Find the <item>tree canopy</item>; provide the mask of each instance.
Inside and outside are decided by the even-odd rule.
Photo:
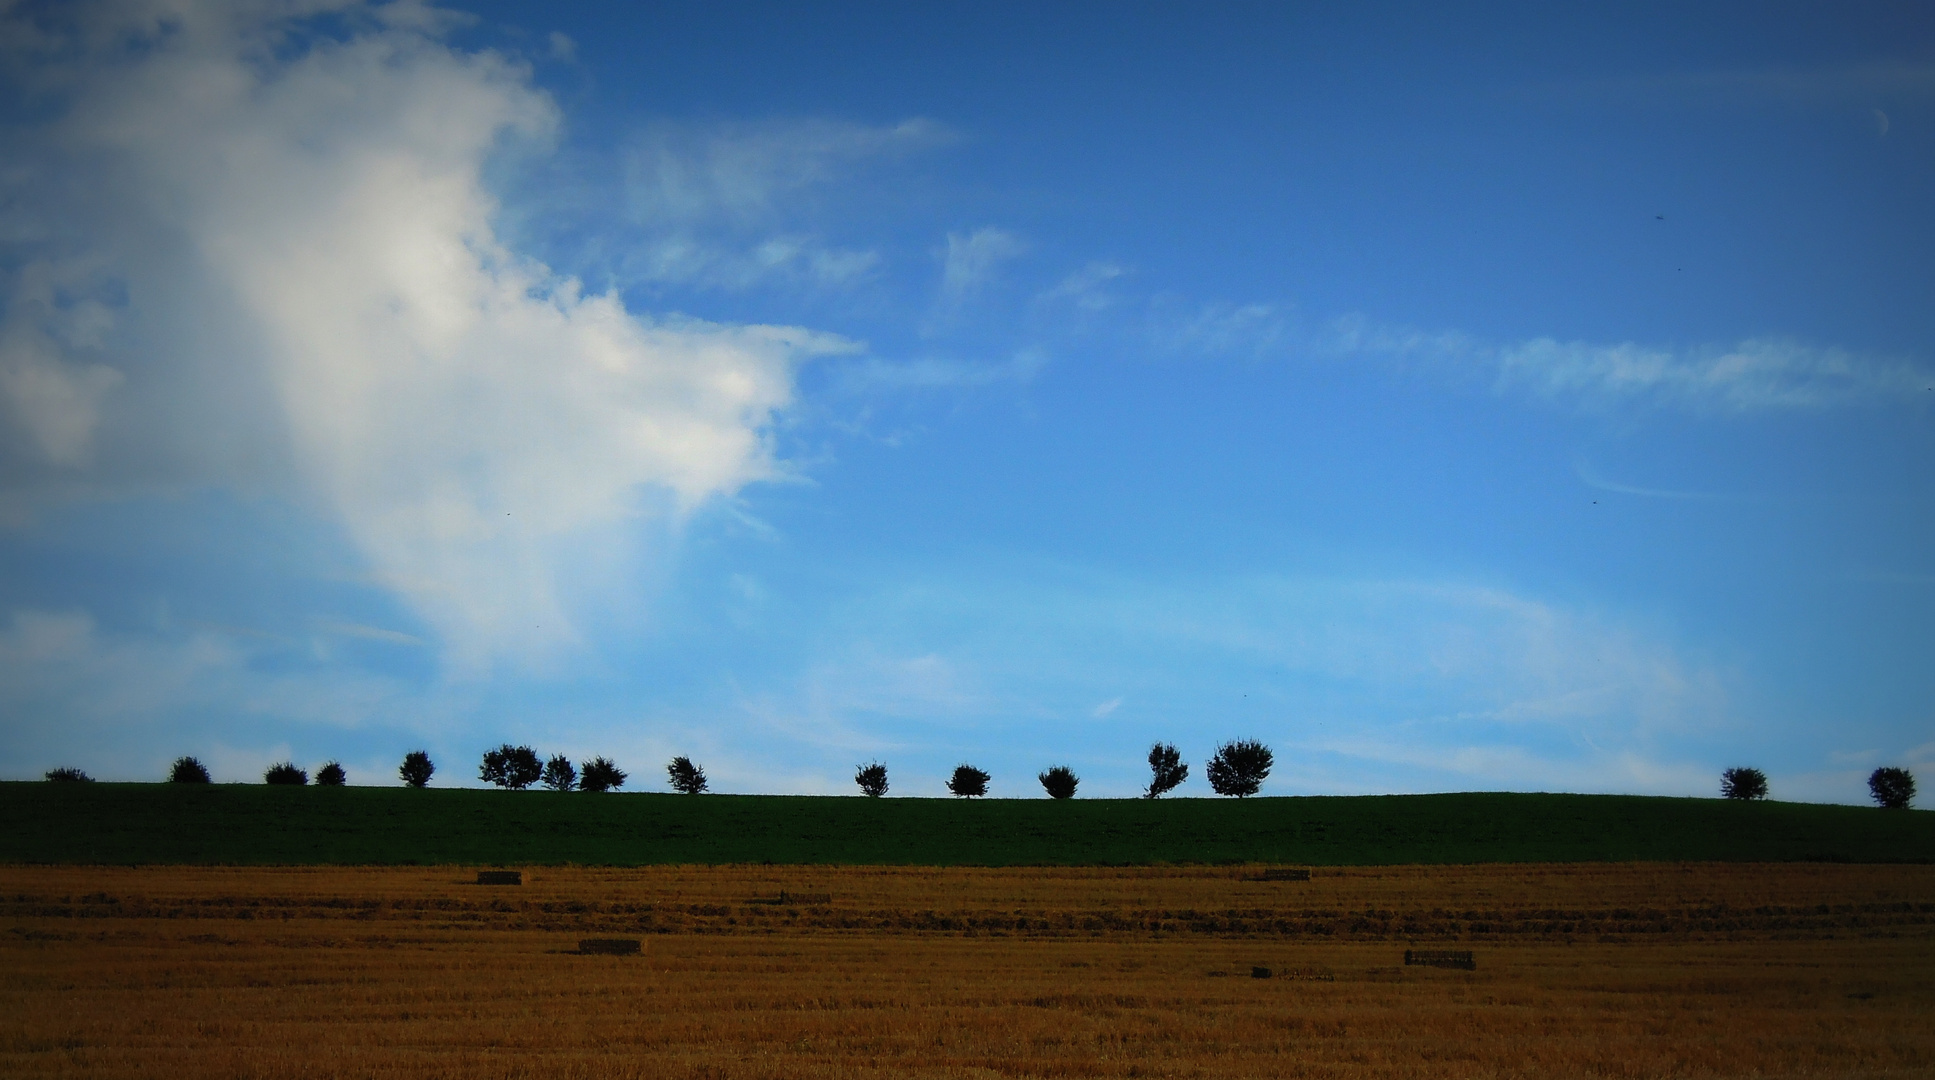
[[[1256,740],[1236,740],[1219,746],[1215,754],[1206,767],[1206,774],[1212,788],[1220,795],[1242,797],[1256,794],[1264,780],[1269,776],[1273,763],[1273,754],[1267,746]]]
[[[969,798],[986,795],[990,774],[964,763],[957,766],[946,785],[947,789],[957,797]]]
[[[1875,770],[1869,778],[1869,787],[1873,798],[1883,809],[1906,809],[1912,804],[1916,789],[1914,778],[1908,770],[1896,767],[1882,767]]]
[[[1068,799],[1074,797],[1080,778],[1067,766],[1053,766],[1038,775],[1038,779],[1052,799]]]
[[[1722,774],[1721,793],[1724,798],[1734,800],[1751,800],[1766,799],[1768,792],[1768,784],[1765,774],[1759,769],[1747,767],[1727,768]]]
[[[674,758],[667,766],[668,781],[674,790],[684,794],[701,794],[707,790],[708,782],[703,769],[691,761],[689,757],[682,755]]]
[[[435,772],[435,766],[427,753],[421,750],[408,752],[398,769],[399,776],[410,788],[425,788]]]
[[[600,756],[583,763],[579,780],[579,789],[585,791],[600,792],[612,790],[622,787],[628,778],[628,774],[619,768],[610,759]]]
[[[1175,788],[1187,780],[1189,769],[1188,764],[1182,761],[1179,750],[1172,744],[1156,743],[1151,747],[1147,759],[1152,771],[1152,779],[1144,794],[1146,798],[1155,799]]]
[[[542,776],[544,765],[532,747],[504,744],[485,753],[480,768],[479,779],[507,789],[520,790],[528,787]]]

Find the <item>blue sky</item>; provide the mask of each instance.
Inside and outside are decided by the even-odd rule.
[[[857,762],[887,761],[894,795],[933,795],[958,761],[988,769],[996,796],[1041,797],[1036,771],[1070,763],[1090,796],[1135,794],[1151,741],[1175,741],[1196,769],[1220,740],[1254,736],[1277,749],[1270,794],[1513,789],[1712,794],[1723,766],[1763,767],[1778,798],[1860,803],[1875,765],[1935,766],[1935,37],[1916,5],[1627,5],[1592,14],[1533,5],[934,5],[270,4],[193,1],[20,5],[1,16],[0,289],[0,778],[76,765],[103,779],[156,779],[182,753],[242,782],[277,760],[345,762],[354,783],[392,783],[403,752],[426,747],[454,785],[499,741],[618,761],[649,791],[674,753],[699,759],[720,791],[852,794]]]

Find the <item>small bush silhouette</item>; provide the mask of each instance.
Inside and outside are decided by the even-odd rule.
[[[306,785],[309,779],[306,771],[288,762],[271,765],[264,774],[265,783],[273,785],[288,785],[295,786]]]
[[[175,783],[210,783],[210,775],[206,767],[197,759],[191,756],[185,756],[175,760],[171,767],[169,781]]]
[[[1038,775],[1038,780],[1052,799],[1069,799],[1075,795],[1079,779],[1069,766],[1053,766]]]
[[[540,779],[544,786],[555,791],[570,791],[576,787],[578,778],[577,770],[567,756],[559,754],[552,757],[545,762]]]
[[[1871,775],[1868,782],[1871,795],[1879,806],[1886,809],[1907,809],[1915,796],[1916,787],[1912,773],[1905,769],[1892,767],[1883,767],[1875,770]]]
[[[1268,775],[1273,764],[1273,754],[1267,746],[1255,740],[1236,740],[1220,746],[1206,768],[1206,775],[1212,787],[1219,795],[1245,797],[1255,794]]]
[[[884,764],[874,761],[858,767],[854,778],[856,783],[867,797],[876,798],[883,797],[889,788],[887,768]]]
[[[412,751],[407,754],[399,767],[399,776],[410,788],[425,788],[435,772],[435,765],[425,751]]]
[[[1732,800],[1751,800],[1766,799],[1768,792],[1768,786],[1765,774],[1756,768],[1738,767],[1726,769],[1722,774],[1721,793],[1724,798]]]
[[[622,787],[628,778],[628,774],[619,768],[610,760],[601,756],[583,763],[579,783],[580,790],[598,792],[612,790]]]
[[[1155,743],[1151,748],[1147,759],[1152,771],[1152,780],[1145,793],[1146,798],[1155,799],[1182,784],[1188,778],[1189,766],[1181,760],[1180,751],[1172,744]]]
[[[320,786],[345,786],[347,781],[346,770],[338,761],[332,760],[327,762],[319,769],[315,779],[316,784]]]
[[[985,795],[991,778],[989,774],[970,765],[964,763],[957,766],[946,786],[950,793],[958,797],[970,798]]]
[[[77,768],[60,767],[47,771],[44,775],[45,780],[51,782],[92,782],[93,778],[89,776],[83,771]]]
[[[543,771],[543,765],[535,751],[531,747],[504,744],[484,754],[480,769],[480,779],[507,789],[521,790],[538,781]]]
[[[686,756],[677,756],[667,766],[668,782],[675,791],[685,794],[694,795],[706,792],[708,784],[706,776],[702,768],[694,763]]]

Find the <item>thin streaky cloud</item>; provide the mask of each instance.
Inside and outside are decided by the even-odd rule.
[[[882,126],[810,117],[702,122],[655,119],[636,124],[615,148],[603,149],[572,145],[547,156],[521,158],[518,182],[504,207],[515,224],[509,233],[541,245],[553,260],[590,279],[624,288],[745,292],[774,287],[801,293],[845,294],[873,280],[887,259],[872,241],[858,244],[826,232],[840,220],[826,209],[851,200],[853,187],[896,165],[956,141],[955,133],[938,122],[918,116]]]
[[[400,631],[358,623],[335,621],[325,621],[319,624],[319,629],[329,634],[391,644],[421,647],[429,644],[421,637]]]
[[[1905,362],[1858,356],[1842,348],[1814,346],[1783,338],[1751,338],[1730,347],[1709,347],[1691,350],[1644,346],[1634,343],[1603,344],[1540,338],[1491,351],[1500,386],[1589,403],[1648,399],[1689,409],[1731,412],[1815,408],[1910,396],[1926,384],[1930,376]]]
[[[1640,405],[1699,413],[1732,413],[1816,409],[1910,400],[1935,383],[1935,374],[1908,360],[1861,355],[1839,347],[1814,345],[1782,337],[1751,337],[1731,346],[1677,347],[1561,340],[1547,336],[1499,345],[1456,331],[1422,331],[1348,315],[1306,343],[1318,355],[1377,357],[1425,371],[1488,373],[1497,391],[1523,393],[1589,408]]]
[[[634,219],[649,226],[672,226],[724,219],[744,223],[768,219],[780,210],[784,198],[800,189],[831,183],[871,160],[896,157],[950,143],[956,136],[943,124],[917,116],[886,127],[823,119],[699,126],[663,123],[644,129],[633,140],[625,165],[629,210]]]
[[[1070,274],[1039,296],[1045,302],[1064,301],[1083,311],[1098,312],[1117,306],[1119,299],[1104,288],[1108,283],[1126,275],[1129,270],[1117,264],[1105,261],[1093,261],[1074,273]]]
[[[1231,304],[1204,304],[1196,311],[1167,322],[1159,344],[1168,351],[1184,354],[1239,356],[1264,356],[1296,346],[1295,327],[1285,306],[1265,303]]]
[[[1047,354],[1035,349],[1022,349],[1003,362],[973,362],[937,357],[898,361],[869,356],[842,363],[828,364],[837,371],[836,384],[847,392],[937,389],[982,387],[1002,383],[1024,383],[1033,379],[1048,363]]]
[[[1026,243],[1014,233],[995,227],[983,227],[968,233],[949,233],[939,253],[943,266],[940,294],[942,306],[951,308],[962,304],[986,287],[996,278],[1002,265],[1022,255],[1027,249]]]
[[[1424,330],[1347,314],[1313,330],[1302,328],[1289,305],[1211,303],[1189,308],[1163,296],[1149,300],[1142,332],[1146,346],[1159,353],[1191,357],[1364,358],[1380,361],[1424,378],[1487,379],[1498,393],[1524,395],[1589,409],[1645,407],[1711,414],[1812,410],[1909,401],[1935,390],[1935,372],[1907,358],[1878,356],[1771,335],[1747,338],[1731,345],[1672,346],[1535,337],[1515,342],[1489,341],[1455,329]]]
[[[1741,496],[1704,492],[1655,488],[1626,484],[1605,479],[1584,463],[1579,461],[1574,468],[1575,475],[1587,486],[1599,490],[1620,494],[1649,498],[1683,501],[1729,501],[1738,500]]]

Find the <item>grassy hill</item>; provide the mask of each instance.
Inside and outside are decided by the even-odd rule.
[[[1400,796],[1139,800],[981,800],[526,792],[374,788],[292,788],[261,785],[64,784],[0,782],[0,862],[146,864],[597,864],[718,863],[1032,865],[1268,862],[1316,865],[1660,860],[1935,862],[1935,813],[1789,803],[1625,796],[1489,793]]]

